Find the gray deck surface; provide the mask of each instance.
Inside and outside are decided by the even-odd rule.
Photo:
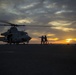
[[[76,45],[0,45],[0,75],[76,75]]]

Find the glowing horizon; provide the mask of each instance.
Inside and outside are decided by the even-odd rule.
[[[75,43],[74,44],[76,43],[76,39],[74,37],[73,39],[71,38],[59,40],[58,38],[48,38],[48,41],[50,45],[51,43],[54,44],[69,44],[67,43],[71,44]],[[32,43],[35,44],[33,43],[40,44],[41,43],[41,39],[37,38],[33,38],[31,41],[31,43]]]

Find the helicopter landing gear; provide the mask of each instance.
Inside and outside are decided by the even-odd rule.
[[[16,45],[19,45],[19,43],[16,43]]]
[[[25,42],[22,43],[25,45]]]

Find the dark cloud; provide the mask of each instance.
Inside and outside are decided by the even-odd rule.
[[[57,37],[63,39],[65,36],[68,37],[67,35],[69,35],[69,37],[74,36],[72,37],[76,37],[75,34],[76,28],[75,26],[76,22],[75,24],[76,18],[76,0],[0,0],[0,20],[5,20],[13,23],[22,24],[26,24],[30,25],[28,24],[34,25],[32,24],[37,25],[47,25],[51,22],[55,22],[55,23],[59,21],[60,24],[63,20],[65,22],[64,25],[67,22],[71,23],[70,25],[66,26],[61,26],[64,24],[62,24],[59,26],[63,28],[62,29],[56,28],[56,27],[60,27],[56,25],[58,24],[53,25],[55,26],[55,28],[50,28],[52,27],[48,28],[27,28],[29,29],[25,28],[27,29],[25,30],[29,32],[31,36],[35,37],[39,37],[38,36],[37,34],[36,36],[32,34],[35,32],[39,32],[43,34],[52,33],[50,34],[54,34],[56,35],[52,37]],[[3,29],[4,31],[5,29],[5,27],[1,27],[3,28],[0,28],[1,33]],[[75,30],[70,30],[70,28],[74,29]],[[21,20],[22,22],[20,23],[19,21]],[[51,23],[50,26],[53,26]],[[68,30],[70,32],[67,32]],[[25,23],[24,21],[25,19]],[[63,29],[64,27],[64,31]],[[66,30],[67,28],[67,31]]]

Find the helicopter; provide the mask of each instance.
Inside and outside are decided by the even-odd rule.
[[[0,25],[1,26],[11,26],[11,28],[6,31],[8,32],[1,33],[1,36],[4,36],[2,37],[0,37],[0,41],[7,42],[9,44],[16,44],[23,43],[23,44],[27,43],[28,44],[31,39],[31,38],[28,34],[27,32],[21,31],[20,31],[16,28],[20,26],[26,26],[24,25],[19,25],[11,23],[4,21],[0,21],[0,22],[5,23],[7,24]]]
[[[0,26],[10,26],[12,27],[5,32],[0,34],[2,35],[0,36],[4,36],[2,37],[0,37],[0,41],[7,42],[5,43],[12,44],[17,44],[21,43],[25,44],[25,43],[29,44],[29,42],[32,38],[29,36],[27,32],[21,31],[18,30],[17,27],[23,26],[36,27],[52,27],[48,25],[47,26],[39,25],[20,25],[11,23],[6,21],[2,21],[0,20],[1,23],[5,23],[4,24],[0,24]]]

